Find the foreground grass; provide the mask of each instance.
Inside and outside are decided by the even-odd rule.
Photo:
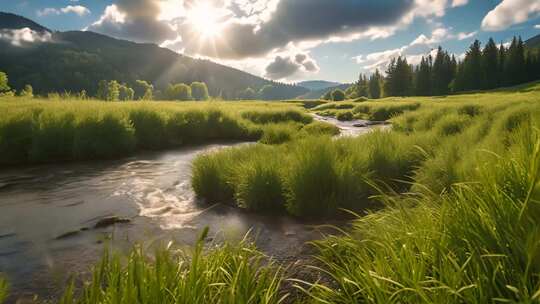
[[[387,208],[383,211],[355,220],[353,229],[344,236],[328,238],[315,244],[319,252],[318,258],[323,266],[319,269],[333,278],[332,287],[317,283],[313,284],[297,281],[315,303],[538,303],[540,299],[540,225],[539,187],[540,143],[537,132],[525,130],[512,139],[512,152],[504,158],[490,154],[478,164],[477,176],[474,183],[455,184],[447,193],[439,196],[429,195],[384,196]]]
[[[229,303],[281,303],[287,297],[280,292],[283,276],[283,269],[276,266],[246,241],[233,245],[226,245],[203,252],[204,234],[192,253],[177,252],[169,248],[157,250],[150,261],[140,248],[134,250],[125,261],[118,255],[111,256],[106,255],[93,271],[92,279],[86,283],[80,292],[76,292],[73,283],[65,292],[59,303],[64,304],[76,303],[80,304],[109,303]]]
[[[189,102],[183,103],[161,102],[149,102],[111,103],[81,100],[31,100],[22,98],[2,97],[0,101],[0,164],[18,164],[91,159],[114,158],[124,156],[141,149],[161,149],[190,144],[196,144],[219,140],[254,141],[264,138],[265,143],[281,143],[296,136],[303,127],[311,124],[313,119],[296,104],[288,103],[239,102]],[[305,133],[318,128],[310,126]],[[328,131],[320,127],[318,130]]]

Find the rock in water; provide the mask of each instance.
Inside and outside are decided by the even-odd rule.
[[[130,223],[131,221],[130,219],[118,217],[119,216],[112,216],[110,217],[106,217],[99,220],[98,221],[94,226],[94,229],[104,228],[120,223]]]

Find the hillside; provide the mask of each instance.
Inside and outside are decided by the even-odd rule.
[[[540,48],[540,34],[539,34],[525,41],[525,43],[526,47],[531,48]]]
[[[340,84],[340,85],[329,87],[322,89],[317,90],[313,90],[307,93],[300,96],[299,98],[302,99],[318,99],[329,91],[332,91],[337,89],[346,90],[352,84]]]
[[[317,80],[315,81],[305,81],[297,83],[297,85],[308,89],[312,91],[321,90],[333,87],[339,86],[340,84],[341,83],[326,81],[321,80]]]
[[[40,43],[28,43],[22,46],[15,46],[5,39],[0,41],[0,70],[7,72],[10,78],[10,85],[18,91],[26,84],[32,84],[36,93],[45,93],[53,91],[66,91],[77,92],[85,89],[92,96],[97,90],[97,83],[104,79],[109,80],[113,79],[130,84],[139,79],[153,83],[158,90],[162,90],[170,83],[202,81],[207,84],[212,95],[227,98],[234,98],[238,92],[248,87],[258,89],[265,85],[271,84],[279,89],[280,94],[286,98],[293,98],[306,93],[307,89],[297,86],[286,85],[272,82],[245,72],[209,61],[190,58],[153,44],[141,44],[113,38],[92,32],[77,31],[53,32],[51,41]],[[39,32],[49,30],[30,20],[23,17],[0,12],[0,30],[11,30],[27,27]]]

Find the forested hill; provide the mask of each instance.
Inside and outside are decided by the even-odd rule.
[[[0,13],[0,31],[4,32],[4,39],[0,39],[0,70],[8,73],[11,87],[18,90],[29,84],[33,86],[35,92],[39,94],[68,91],[75,92],[86,90],[88,94],[95,95],[99,80],[116,80],[130,84],[138,80],[145,80],[153,83],[158,90],[162,90],[170,83],[190,83],[196,81],[202,81],[208,85],[211,95],[233,98],[241,91],[249,87],[257,90],[266,85],[272,85],[280,98],[293,98],[306,93],[307,89],[301,87],[272,82],[245,72],[209,61],[190,58],[153,44],[142,44],[116,39],[96,33],[83,31],[53,32],[26,18],[6,13]],[[28,28],[38,32],[50,32],[40,37],[47,42],[33,42],[23,41],[15,44],[9,38],[9,30]]]
[[[525,46],[529,48],[535,48],[540,49],[540,35],[538,35],[531,38],[526,41],[525,42]]]

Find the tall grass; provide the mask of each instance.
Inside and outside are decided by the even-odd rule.
[[[0,303],[4,303],[6,300],[8,296],[8,292],[9,288],[7,281],[4,278],[0,277]]]
[[[3,113],[0,117],[0,164],[13,164],[38,163],[69,160],[114,158],[127,155],[134,151],[144,149],[162,149],[184,145],[226,140],[255,141],[265,136],[267,143],[282,143],[299,131],[301,127],[312,122],[312,118],[291,104],[279,103],[272,105],[264,103],[230,103],[225,102],[175,103],[158,102],[154,103],[134,102],[130,103],[111,103],[77,100],[55,101],[26,100],[22,98],[1,98],[0,109]],[[270,123],[276,127],[266,127]]]
[[[540,209],[537,204],[540,166],[540,140],[537,133],[523,127],[513,138],[512,147],[504,157],[488,153],[481,159],[474,183],[456,184],[443,196],[429,196],[407,195],[397,197],[383,196],[387,209],[356,220],[352,231],[345,236],[331,237],[315,243],[322,266],[321,270],[332,278],[331,287],[319,283],[309,284],[298,280],[298,285],[305,290],[315,303],[537,303],[540,299]]]
[[[207,250],[203,249],[204,239],[201,239],[191,253],[183,251],[177,252],[169,248],[159,249],[149,258],[141,248],[134,249],[125,262],[120,255],[106,255],[93,271],[92,279],[86,283],[80,292],[75,292],[74,284],[68,287],[59,303],[64,304],[127,303],[190,303],[281,303],[287,297],[279,292],[282,284],[283,269],[275,265],[245,240],[238,244],[231,244]]]

